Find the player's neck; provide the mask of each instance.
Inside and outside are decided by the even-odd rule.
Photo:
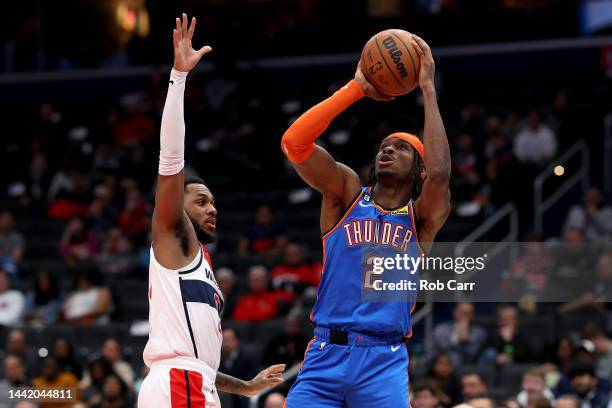
[[[399,208],[407,204],[411,197],[412,185],[400,184],[395,183],[389,184],[382,182],[378,182],[374,187],[373,191],[374,201],[379,205],[387,209],[394,209]]]

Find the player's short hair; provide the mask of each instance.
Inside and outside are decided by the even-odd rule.
[[[190,174],[185,176],[184,183],[184,190],[186,191],[188,186],[191,184],[199,184],[206,185],[206,184],[202,178],[194,174]]]

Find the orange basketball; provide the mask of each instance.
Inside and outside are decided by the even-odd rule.
[[[413,47],[412,33],[398,29],[389,29],[380,32],[370,38],[364,47],[361,56],[361,69],[367,80],[381,93],[391,96],[400,96],[409,93],[418,86],[418,75],[420,68],[420,56]]]

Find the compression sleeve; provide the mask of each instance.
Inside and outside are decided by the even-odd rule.
[[[185,131],[184,114],[184,94],[187,72],[183,72],[172,69],[170,76],[169,87],[162,115],[160,135],[160,150],[159,167],[158,171],[160,175],[169,176],[177,174],[184,168]]]

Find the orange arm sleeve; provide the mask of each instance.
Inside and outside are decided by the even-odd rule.
[[[330,97],[308,110],[297,119],[284,134],[281,141],[281,148],[290,161],[296,163],[302,163],[311,155],[314,150],[315,146],[314,142],[329,126],[333,119],[355,102],[363,97],[364,93],[361,87],[355,80],[351,80],[349,83],[336,92]]]

